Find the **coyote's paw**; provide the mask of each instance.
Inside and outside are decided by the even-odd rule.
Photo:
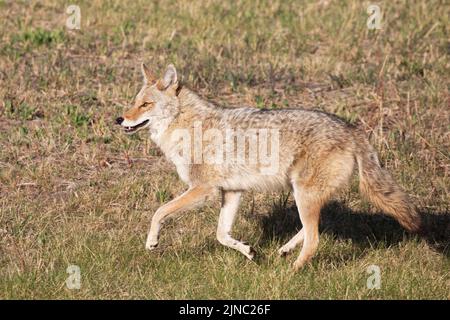
[[[256,254],[256,252],[254,248],[248,245],[246,245],[246,247],[244,251],[240,251],[250,260],[253,260]]]
[[[158,243],[157,241],[147,241],[145,247],[146,249],[150,251],[155,249],[156,247],[157,249]]]
[[[302,260],[297,260],[293,263],[292,267],[294,272],[296,272],[300,270],[305,267],[305,265],[310,261],[307,259],[300,259]]]
[[[292,249],[288,248],[287,249],[284,245],[283,247],[281,247],[278,251],[279,256],[282,257],[287,257],[292,251]]]
[[[299,263],[295,262],[294,264],[293,262],[292,269],[295,273],[296,272],[303,268],[304,264]]]

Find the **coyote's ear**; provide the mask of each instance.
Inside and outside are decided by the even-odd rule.
[[[143,63],[142,63],[141,67],[141,71],[144,78],[144,83],[146,84],[150,84],[155,82],[156,80],[155,76],[153,74],[147,66]]]
[[[173,64],[169,64],[163,76],[159,81],[158,79],[157,87],[160,91],[165,90],[171,86],[176,85],[178,84],[177,73],[177,72]]]

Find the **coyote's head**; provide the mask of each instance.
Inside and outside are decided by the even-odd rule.
[[[137,95],[133,106],[126,111],[123,116],[116,119],[116,123],[122,126],[125,132],[129,134],[136,132],[141,129],[152,126],[152,124],[157,124],[163,120],[171,117],[178,111],[178,101],[177,97],[179,84],[178,86],[177,72],[175,68],[171,63],[167,68],[163,76],[159,79],[155,78],[146,65],[142,63],[142,72],[144,79],[144,83],[142,88]]]

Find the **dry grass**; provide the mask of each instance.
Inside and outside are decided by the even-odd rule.
[[[269,299],[336,298],[427,298],[450,299],[449,257],[450,216],[449,212],[450,126],[450,8],[446,1],[378,1],[383,13],[383,30],[375,31],[366,28],[368,2],[352,1],[181,1],[76,1],[81,5],[82,22],[80,31],[68,31],[65,27],[67,1],[16,1],[0,0],[0,298],[265,298]],[[408,237],[393,220],[370,214],[375,211],[358,196],[356,183],[323,210],[321,246],[312,264],[295,275],[288,266],[295,258],[279,259],[275,250],[299,227],[292,198],[277,194],[247,194],[234,234],[256,245],[260,257],[256,264],[245,260],[241,254],[221,246],[214,238],[218,212],[217,202],[170,222],[162,232],[161,247],[154,254],[144,251],[144,241],[151,214],[162,204],[184,189],[174,170],[144,134],[129,138],[112,125],[112,121],[131,101],[141,83],[138,66],[143,59],[159,71],[169,62],[175,63],[185,82],[210,100],[229,105],[246,104],[276,108],[294,106],[319,107],[363,126],[379,151],[383,163],[413,197],[425,217],[427,232],[424,237]],[[83,285],[79,291],[65,288],[67,265],[80,265]],[[366,267],[372,264],[381,266],[381,290],[366,289]]]

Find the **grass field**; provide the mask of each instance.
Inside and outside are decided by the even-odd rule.
[[[113,299],[143,298],[148,299],[253,299],[450,299],[450,20],[450,7],[447,1],[377,1],[382,13],[382,30],[368,30],[368,1],[179,1],[110,0],[76,1],[81,9],[81,30],[69,30],[66,25],[68,1],[0,1],[0,298]],[[168,63],[174,63],[186,84],[217,104],[278,108],[299,106],[317,108],[336,114],[364,128],[379,153],[382,162],[412,197],[424,216],[424,236],[408,236],[393,219],[382,216],[358,194],[356,176],[350,188],[336,197],[322,212],[320,249],[311,264],[296,274],[290,269],[297,253],[284,259],[277,256],[277,249],[301,226],[290,194],[246,194],[233,235],[254,245],[259,258],[252,263],[239,253],[220,245],[215,239],[219,202],[214,202],[171,221],[162,230],[160,245],[155,252],[146,252],[144,243],[151,216],[158,207],[186,189],[174,170],[144,133],[126,137],[112,122],[129,105],[142,84],[140,64],[143,60],[159,74]],[[367,289],[368,267],[376,264],[381,270],[381,289]],[[81,289],[67,289],[68,265],[80,266]]]

